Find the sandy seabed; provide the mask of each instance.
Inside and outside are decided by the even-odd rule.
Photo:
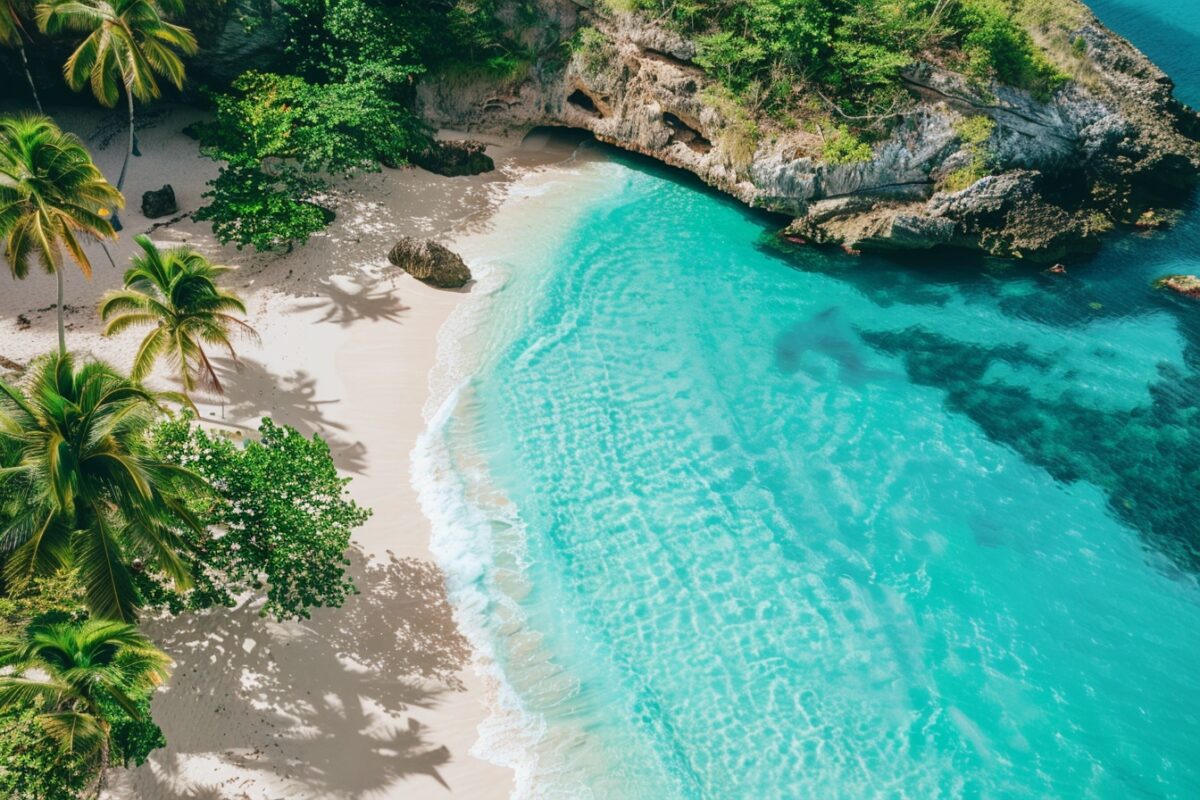
[[[227,393],[223,403],[199,403],[204,418],[233,431],[253,431],[264,415],[326,440],[356,502],[374,509],[373,517],[354,535],[351,573],[360,591],[340,609],[319,609],[307,621],[278,623],[259,617],[256,605],[145,621],[146,632],[176,661],[174,675],[152,707],[169,743],[139,769],[114,771],[105,797],[117,800],[383,798],[506,798],[514,785],[511,772],[470,754],[493,696],[446,600],[441,573],[429,554],[430,529],[411,486],[409,454],[424,425],[422,412],[437,351],[437,331],[472,289],[439,292],[389,267],[385,255],[400,234],[428,236],[453,244],[487,230],[490,217],[518,176],[562,158],[562,153],[499,142],[490,149],[499,167],[493,174],[447,179],[417,169],[389,170],[339,183],[327,198],[338,217],[328,229],[288,254],[264,254],[218,245],[208,225],[190,221],[216,168],[181,131],[201,114],[185,107],[149,109],[138,131],[142,156],[131,163],[121,239],[110,249],[119,268],[113,269],[98,246],[89,246],[95,272],[90,282],[74,269],[67,273],[68,345],[78,355],[99,357],[125,370],[142,335],[133,330],[113,340],[102,337],[95,304],[103,292],[117,287],[140,232],[162,245],[191,243],[217,262],[240,266],[226,284],[242,293],[261,341],[239,343],[240,366],[218,359]],[[0,356],[21,364],[56,347],[54,280],[41,273],[0,283]],[[83,137],[106,176],[116,176],[126,143],[118,114],[51,108],[58,123]],[[171,183],[181,209],[177,217],[150,221],[139,213],[141,193]],[[158,374],[151,383],[172,388],[170,375]]]

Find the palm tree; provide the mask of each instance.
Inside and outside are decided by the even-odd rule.
[[[62,131],[44,115],[0,119],[0,234],[4,239],[5,256],[15,278],[22,279],[28,274],[30,263],[36,261],[56,277],[58,286],[57,302],[59,351],[65,353],[65,333],[63,283],[64,255],[74,261],[88,279],[92,274],[91,264],[81,244],[81,237],[102,240],[116,236],[112,223],[107,219],[107,207],[123,205],[123,196],[104,179],[79,139]]]
[[[232,314],[246,315],[246,308],[241,298],[217,286],[217,279],[234,268],[213,264],[192,246],[182,246],[161,250],[144,235],[134,239],[143,252],[132,259],[132,266],[124,275],[124,290],[111,292],[100,302],[100,316],[107,324],[104,335],[115,335],[131,327],[149,325],[154,326],[141,343],[132,366],[131,377],[140,381],[148,375],[159,357],[166,357],[177,372],[186,397],[200,385],[223,394],[224,388],[204,349],[205,345],[222,347],[236,362],[237,356],[229,337],[236,333],[256,335],[252,328]]]
[[[182,89],[185,69],[179,54],[192,55],[197,52],[197,41],[187,28],[167,22],[164,18],[167,13],[180,13],[183,9],[181,0],[52,0],[37,6],[36,17],[41,31],[51,34],[65,31],[88,34],[65,63],[64,74],[68,85],[77,92],[88,84],[99,102],[106,107],[115,106],[123,89],[128,107],[129,129],[128,145],[117,185],[118,190],[123,190],[130,157],[136,150],[134,98],[144,102],[162,95],[156,76],[164,77],[177,88]],[[116,229],[121,230],[119,219],[113,218]]]
[[[24,0],[0,0],[0,44],[18,49],[24,69],[38,113],[43,113],[35,82],[30,71],[24,44],[25,31],[22,22],[22,17],[26,15],[27,7],[18,8],[18,2],[25,6]]]
[[[0,642],[0,666],[9,669],[0,679],[0,708],[36,706],[37,722],[65,753],[88,758],[98,757],[97,791],[108,763],[111,743],[111,722],[105,711],[114,705],[135,720],[144,719],[136,699],[167,681],[171,660],[132,625],[107,620],[89,620],[82,623],[64,622],[32,625],[20,636]]]
[[[0,529],[0,557],[6,558],[3,575],[10,586],[23,587],[35,576],[53,573],[66,566],[78,569],[85,593],[85,602],[94,616],[126,622],[135,620],[138,600],[131,573],[152,562],[182,589],[189,585],[189,570],[183,558],[189,548],[178,531],[201,532],[202,526],[184,505],[183,492],[205,491],[208,485],[191,472],[155,458],[148,442],[148,432],[158,415],[157,397],[102,363],[94,361],[76,369],[71,355],[52,355],[34,369],[25,393],[0,380],[0,453],[8,454],[0,478],[19,512]]]

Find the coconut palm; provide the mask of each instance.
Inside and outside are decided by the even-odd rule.
[[[203,491],[207,485],[190,471],[155,458],[148,442],[148,430],[158,417],[157,397],[99,361],[76,367],[70,354],[58,354],[34,367],[25,392],[0,380],[0,453],[8,456],[0,472],[3,489],[19,512],[0,527],[0,557],[5,558],[4,577],[10,586],[22,587],[35,576],[53,573],[66,566],[78,569],[85,592],[85,601],[93,616],[127,622],[135,620],[138,601],[131,572],[153,564],[183,589],[189,584],[189,571],[184,559],[188,547],[178,531],[200,532],[202,526],[184,505],[183,492]]]
[[[36,720],[65,753],[99,760],[98,782],[108,765],[111,737],[110,709],[116,707],[135,720],[143,719],[136,698],[164,683],[169,675],[170,660],[131,624],[104,620],[89,620],[82,623],[65,622],[31,625],[22,635],[0,642],[0,667],[7,667],[7,674],[0,676],[0,708],[35,706],[38,710]]]
[[[0,0],[0,44],[18,49],[26,77],[28,81],[35,105],[39,114],[43,113],[35,82],[30,71],[24,44],[26,33],[22,20],[28,10],[26,0]]]
[[[70,258],[89,279],[93,269],[80,240],[115,238],[116,234],[106,212],[107,207],[123,205],[122,195],[105,180],[78,138],[63,132],[50,120],[42,115],[0,119],[0,235],[4,240],[5,255],[14,276],[19,279],[26,277],[31,263],[36,261],[48,272],[56,276],[58,287],[57,301],[59,353],[65,353],[64,297],[63,289],[65,261]]]
[[[160,249],[144,235],[134,239],[143,252],[132,259],[132,266],[124,275],[124,290],[111,292],[100,302],[100,315],[106,324],[105,335],[115,335],[131,327],[154,326],[139,346],[131,371],[133,380],[142,380],[149,374],[158,359],[165,357],[177,372],[186,396],[200,386],[223,394],[224,388],[205,350],[205,345],[223,348],[236,361],[237,356],[230,338],[236,333],[256,335],[253,329],[233,314],[246,315],[246,309],[240,297],[217,286],[217,279],[234,268],[213,264],[192,246]]]
[[[136,151],[134,100],[148,101],[162,95],[157,76],[163,77],[177,88],[182,88],[186,70],[179,54],[190,55],[197,53],[197,42],[189,29],[165,21],[166,14],[183,12],[181,0],[51,0],[37,6],[36,17],[41,31],[51,34],[62,32],[83,33],[87,36],[66,61],[64,73],[68,85],[77,92],[88,84],[99,102],[106,107],[114,107],[123,91],[128,107],[129,137],[125,156],[117,185],[118,190],[123,190],[130,158]],[[122,229],[118,220],[113,220],[117,230]]]

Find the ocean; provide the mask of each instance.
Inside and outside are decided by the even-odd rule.
[[[459,618],[491,665],[499,706],[483,731],[480,753],[518,769],[517,797],[664,800],[679,798],[1196,798],[1200,788],[1200,305],[1152,288],[1155,277],[1200,270],[1200,213],[1191,210],[1173,230],[1111,237],[1099,255],[1056,276],[1022,263],[944,254],[889,259],[778,245],[773,221],[648,161],[585,143],[572,161],[523,179],[492,224],[464,253],[481,275],[473,297],[444,329],[428,429],[414,453],[419,490]],[[1095,12],[1176,78],[1182,99],[1200,104],[1200,8],[1159,0],[1097,0]]]

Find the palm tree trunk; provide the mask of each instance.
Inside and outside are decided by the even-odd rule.
[[[93,800],[98,800],[104,789],[106,773],[110,765],[110,756],[109,733],[105,730],[105,735],[101,745],[101,749],[98,770],[95,779]]]
[[[57,283],[57,316],[59,351],[60,355],[66,355],[65,332],[64,289],[64,278],[61,264],[55,271]]]
[[[135,148],[135,117],[133,97],[131,87],[126,83],[126,92],[128,111],[129,133],[126,152],[116,187],[119,192],[123,190],[130,160]],[[114,210],[112,223],[115,230],[120,231],[123,227],[119,219],[119,214]]]
[[[23,41],[19,41],[18,47],[24,69],[38,113],[42,114],[44,113],[33,77],[30,71],[25,49]]]

